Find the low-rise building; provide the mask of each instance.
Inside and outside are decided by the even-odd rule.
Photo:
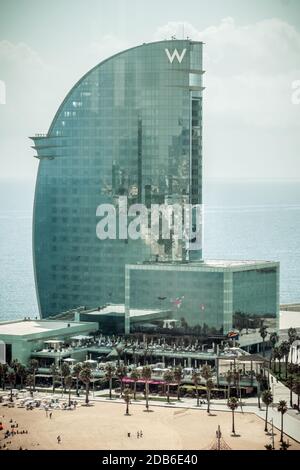
[[[87,323],[83,322],[69,321],[45,320],[37,320],[26,319],[14,321],[0,322],[0,363],[9,363],[15,359],[24,364],[26,364],[34,352],[45,349],[45,342],[50,341],[54,344],[58,345],[60,341],[64,343],[67,341],[71,342],[71,337],[77,334],[88,334],[98,329],[98,324],[91,322]]]
[[[279,304],[279,263],[266,261],[236,261],[208,260],[191,262],[148,262],[125,266],[125,333],[130,333],[133,318],[130,312],[134,309],[158,309],[171,310],[171,318],[182,321],[189,331],[199,335],[200,329],[212,329],[222,334],[230,332],[233,327],[242,328],[258,327],[262,319],[269,327],[278,328]]]

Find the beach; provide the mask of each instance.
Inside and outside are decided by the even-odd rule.
[[[219,424],[221,429],[222,437],[221,445],[234,450],[264,450],[264,445],[271,443],[271,437],[265,434],[263,420],[251,413],[235,413],[235,422],[236,436],[231,436],[231,429],[232,421],[231,412],[215,411],[209,417],[205,410],[152,406],[149,412],[144,411],[145,407],[140,404],[134,404],[129,407],[130,416],[125,415],[125,404],[108,401],[102,402],[94,402],[89,406],[80,406],[75,410],[53,410],[51,419],[43,409],[8,408],[0,405],[0,420],[5,428],[0,433],[0,447],[13,450],[68,450],[80,449],[87,450],[134,450],[209,450],[216,444],[216,431]],[[18,431],[27,430],[29,434],[17,434],[4,440],[4,432],[11,429],[11,421],[18,424]],[[290,450],[300,450],[300,444],[289,438]],[[275,448],[279,449],[280,430],[275,429]],[[137,433],[142,431],[142,437],[138,437]],[[59,435],[62,442],[56,441]]]

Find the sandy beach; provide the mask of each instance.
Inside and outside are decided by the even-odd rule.
[[[0,406],[0,415],[4,430],[0,432],[0,444],[3,449],[4,442],[8,449],[48,450],[79,449],[122,449],[127,450],[134,449],[157,450],[161,449],[178,450],[195,450],[210,449],[215,440],[216,431],[219,424],[225,442],[232,450],[245,449],[258,449],[264,450],[264,445],[270,443],[270,437],[264,433],[264,422],[254,414],[248,413],[235,413],[236,437],[231,436],[231,412],[213,411],[211,417],[203,410],[158,407],[152,407],[152,411],[146,413],[143,405],[130,405],[130,416],[125,416],[125,404],[107,401],[105,402],[95,402],[89,407],[82,406],[74,410],[54,410],[51,418],[47,417],[45,411],[40,409],[27,410],[23,408],[9,408]],[[17,434],[4,440],[4,432],[11,429],[11,419],[18,424],[18,430],[28,430],[28,434]],[[300,444],[290,439],[290,450],[300,450]],[[279,449],[280,432],[275,428],[275,447]],[[143,437],[137,438],[137,431],[142,431]],[[61,444],[57,442],[57,435],[61,435]]]

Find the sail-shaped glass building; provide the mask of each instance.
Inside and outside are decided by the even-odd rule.
[[[150,260],[186,260],[190,256],[182,246],[175,254],[173,244],[166,241],[118,239],[99,240],[96,234],[98,219],[96,212],[99,204],[113,204],[117,209],[120,196],[127,196],[129,204],[142,203],[149,207],[153,204],[189,203],[202,204],[202,43],[188,40],[168,40],[138,46],[115,55],[96,66],[78,81],[61,104],[46,135],[32,137],[39,164],[35,195],[33,229],[33,249],[36,287],[41,317],[47,317],[83,305],[88,308],[113,302],[124,303],[125,265]],[[190,254],[194,259],[201,259],[201,249]]]

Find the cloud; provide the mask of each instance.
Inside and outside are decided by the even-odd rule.
[[[6,104],[0,106],[0,152],[2,175],[26,177],[32,177],[35,173],[37,165],[37,160],[33,158],[34,152],[31,148],[31,143],[27,137],[39,133],[43,133],[47,131],[55,114],[63,99],[75,83],[89,70],[103,60],[117,52],[121,51],[131,45],[116,36],[110,35],[105,35],[87,45],[81,49],[72,49],[73,56],[69,54],[67,60],[65,56],[62,62],[58,56],[56,61],[50,64],[44,61],[36,51],[24,42],[16,43],[6,40],[0,40],[0,80],[5,83],[6,93]]]
[[[159,27],[156,31],[153,36],[153,40],[156,41],[170,39],[172,35],[180,39],[183,37],[183,31],[184,33],[184,37],[189,37],[194,40],[201,40],[199,34],[200,34],[199,30],[188,22],[181,22],[171,21],[164,25]]]
[[[5,81],[7,89],[7,104],[4,111],[13,113],[17,123],[23,114],[26,120],[26,112],[30,109],[32,113],[35,106],[39,107],[49,100],[48,96],[51,95],[51,87],[48,86],[55,73],[54,68],[45,63],[40,57],[37,52],[24,43],[13,43],[4,39],[0,43],[1,78]]]
[[[205,92],[205,107],[208,119],[220,120],[226,125],[245,123],[252,126],[275,128],[300,127],[299,108],[291,104],[291,88],[294,81],[300,78],[300,34],[293,26],[279,19],[269,19],[243,26],[237,25],[233,18],[229,17],[224,19],[217,25],[211,26],[201,31],[192,24],[185,22],[184,26],[185,36],[204,42],[204,68],[207,72],[204,78],[207,88]],[[169,38],[173,35],[182,38],[182,22],[170,22],[158,28],[154,36],[155,40]]]
[[[50,118],[55,110],[55,92],[52,79],[56,76],[55,69],[44,62],[36,51],[24,42],[14,43],[4,39],[0,43],[0,60],[1,66],[0,79],[4,81],[6,86],[6,104],[0,107],[0,118],[1,122],[0,133],[0,156],[3,175],[10,176],[29,177],[34,173],[37,166],[37,160],[33,158],[34,153],[30,146],[29,136],[37,132],[45,132],[48,128]]]
[[[204,141],[206,174],[221,176],[233,172],[237,175],[249,174],[246,167],[251,160],[252,177],[259,173],[278,176],[282,174],[293,175],[300,171],[298,159],[300,116],[300,105],[292,104],[292,84],[300,79],[300,34],[294,27],[283,21],[275,18],[241,26],[229,17],[202,30],[185,21],[184,35],[204,42],[204,84],[206,88],[204,95]],[[0,105],[0,159],[5,159],[1,169],[8,175],[34,175],[36,164],[27,136],[37,132],[46,132],[57,109],[66,94],[81,76],[101,61],[120,51],[136,45],[138,41],[131,36],[124,38],[118,35],[111,34],[102,36],[95,35],[93,41],[65,53],[56,56],[55,60],[50,64],[25,42],[13,43],[7,40],[0,41],[0,79],[6,84],[6,105]],[[173,21],[159,27],[148,41],[169,38],[173,35],[182,38],[182,22]]]
[[[15,44],[7,40],[2,40],[0,43],[0,57],[1,63],[5,61],[12,64],[12,63],[27,64],[28,66],[41,67],[45,67],[45,65],[37,53],[25,43],[22,42]]]

